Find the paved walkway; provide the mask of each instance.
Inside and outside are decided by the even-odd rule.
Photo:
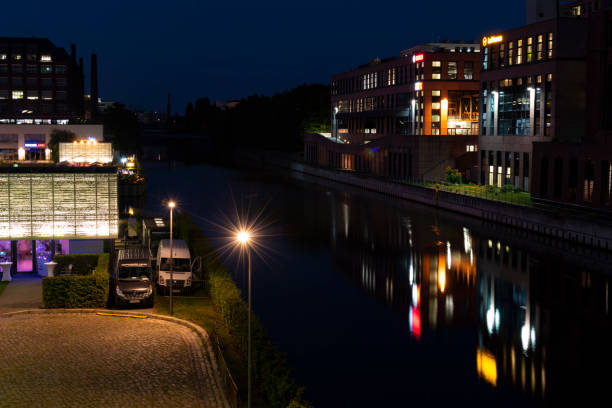
[[[0,313],[4,313],[30,309],[36,309],[42,307],[42,278],[36,274],[30,273],[18,273],[13,276],[12,280],[8,285],[0,297]]]
[[[152,318],[142,319],[102,316],[91,313],[33,313],[0,316],[0,343],[4,346],[0,360],[0,406],[23,407],[175,407],[224,407],[224,399],[214,380],[211,365],[203,350],[201,340],[191,329],[175,323]]]

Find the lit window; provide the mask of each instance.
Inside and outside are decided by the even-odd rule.
[[[52,61],[52,57],[49,55],[41,55],[40,60],[42,62],[50,62]]]
[[[18,61],[22,59],[22,55],[20,54],[13,54],[13,59],[17,61]]]
[[[553,33],[548,33],[548,48],[547,52],[548,52],[547,56],[549,59],[552,58],[553,54]]]
[[[457,66],[457,62],[449,61],[448,64],[448,71],[447,69],[448,75],[448,79],[455,80],[453,79],[457,79],[457,71],[458,73]]]
[[[432,90],[432,96],[441,96],[441,91],[439,90]]]
[[[432,67],[441,67],[441,62],[439,61],[432,61]]]
[[[431,107],[431,109],[436,110],[436,109],[440,109],[441,104],[439,103],[441,102],[432,102]]]
[[[24,92],[20,90],[13,90],[12,93],[12,99],[23,99],[24,95]]]
[[[38,98],[38,91],[34,90],[28,90],[27,93],[27,99],[30,100],[37,100]]]
[[[431,117],[431,121],[434,122],[440,122],[440,115],[432,115]]]
[[[0,60],[7,60],[7,54],[0,54]]]
[[[432,75],[432,79],[437,80],[441,79],[441,74],[439,73],[435,73],[433,74]]]

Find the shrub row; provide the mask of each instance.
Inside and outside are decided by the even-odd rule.
[[[205,277],[213,305],[216,310],[221,316],[230,333],[237,341],[245,358],[247,354],[248,330],[248,306],[241,296],[241,292],[235,284],[231,276],[222,264],[216,253],[202,232],[184,212],[177,217],[180,234],[190,248],[193,255],[202,257],[204,263]],[[308,407],[302,400],[303,388],[298,387],[290,375],[285,356],[273,344],[258,319],[254,317],[252,321],[253,363],[253,376],[270,406],[280,408],[289,407],[293,408]]]
[[[42,287],[43,307],[48,308],[92,308],[103,307],[107,305],[109,290],[109,254],[85,254],[81,255],[56,255],[53,261],[65,264],[74,263],[73,274],[77,270],[79,274],[45,277],[42,281]],[[87,275],[80,273],[88,270],[93,258],[95,269],[93,273]]]
[[[76,255],[56,255],[52,258],[57,263],[55,275],[65,274],[69,273],[69,265],[73,265],[70,274],[83,275],[89,275],[96,267],[98,263],[99,254],[80,254]]]

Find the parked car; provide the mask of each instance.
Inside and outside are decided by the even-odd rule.
[[[137,305],[147,307],[152,307],[154,302],[152,271],[150,259],[150,252],[143,248],[138,248],[134,249],[122,249],[118,251],[116,264],[113,275],[114,289],[114,302],[116,306]]]
[[[184,288],[191,287],[192,281],[192,263],[189,249],[186,243],[182,240],[173,240],[172,256],[173,286],[173,292],[179,292]],[[166,292],[169,291],[170,281],[170,239],[162,239],[159,244],[156,263],[157,267],[157,281],[159,288]]]

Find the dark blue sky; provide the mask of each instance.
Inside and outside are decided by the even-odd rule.
[[[48,37],[55,43],[68,49],[71,43],[76,43],[78,54],[85,58],[88,84],[90,52],[98,52],[100,95],[104,100],[120,101],[133,108],[165,110],[166,94],[173,94],[173,111],[183,112],[187,102],[203,96],[224,100],[235,99],[255,93],[271,94],[305,83],[328,83],[332,74],[347,70],[374,58],[392,56],[413,45],[439,39],[478,39],[482,34],[524,24],[525,1],[503,2],[503,9],[490,0],[454,1],[334,1],[312,0],[308,2],[278,1],[249,2],[241,0],[214,3],[206,1],[109,0],[105,1],[50,1],[10,2],[3,4],[3,35]]]

